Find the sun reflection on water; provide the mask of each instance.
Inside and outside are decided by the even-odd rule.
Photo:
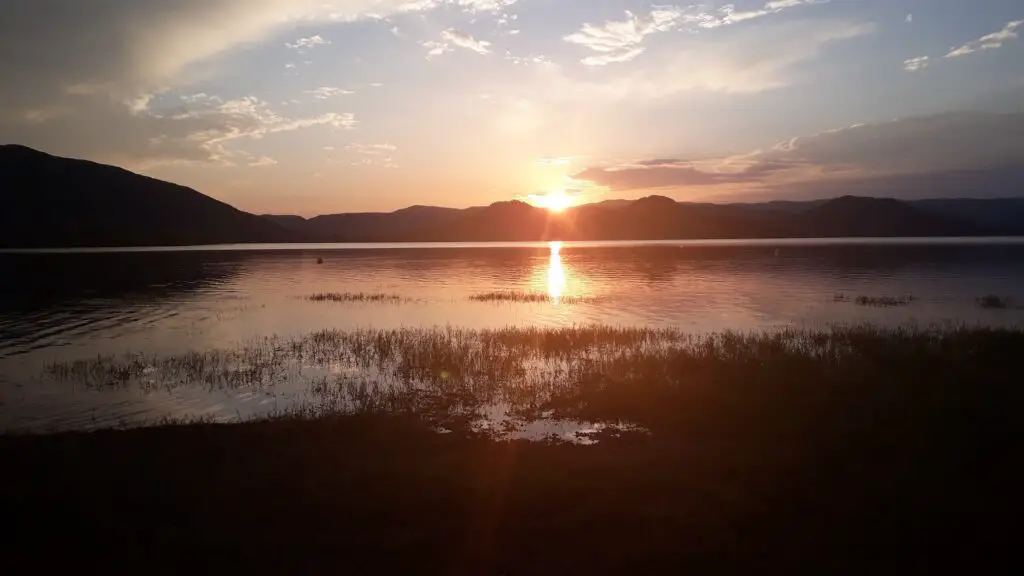
[[[562,246],[562,242],[558,241],[549,242],[550,254],[547,276],[547,290],[548,294],[556,304],[564,294],[567,282],[565,269],[562,262],[560,253]]]

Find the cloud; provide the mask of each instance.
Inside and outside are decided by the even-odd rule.
[[[468,34],[454,29],[450,29],[442,32],[442,38],[446,41],[463,48],[485,55],[490,53],[488,46],[490,46],[490,42],[479,40]]]
[[[250,161],[247,166],[254,167],[263,167],[276,165],[279,163],[274,159],[266,156],[262,156]]]
[[[7,56],[0,70],[0,140],[22,142],[55,152],[98,159],[119,158],[129,163],[173,159],[210,161],[210,153],[201,147],[196,131],[229,132],[237,120],[209,112],[201,118],[180,118],[149,112],[160,95],[182,90],[214,73],[224,56],[241,47],[267,41],[302,24],[361,19],[373,14],[397,12],[403,0],[210,0],[108,0],[89,2],[78,0],[4,0],[0,25],[0,53]],[[290,45],[318,45],[315,35],[304,43],[293,41]],[[345,123],[343,116],[323,121]]]
[[[538,67],[538,77],[531,92],[553,100],[588,101],[658,100],[691,91],[702,91],[741,94],[753,94],[788,86],[797,81],[796,71],[799,65],[816,58],[831,44],[873,34],[877,28],[872,23],[835,20],[777,22],[756,27],[745,27],[726,38],[718,35],[694,36],[683,48],[650,55],[626,73],[601,77],[589,75],[577,79],[571,72],[556,66]],[[506,91],[515,92],[516,86],[509,86]]]
[[[687,189],[722,195],[771,192],[776,197],[793,195],[797,190],[802,197],[828,197],[852,192],[896,196],[929,196],[926,183],[945,194],[968,195],[982,189],[994,194],[1014,193],[1012,183],[1024,183],[1024,141],[1018,137],[1024,130],[1024,114],[992,114],[976,112],[959,112],[907,118],[878,124],[858,125],[790,139],[766,150],[728,157],[696,159],[660,158],[606,166],[593,166],[573,175],[574,179],[615,190]],[[971,188],[982,184],[1000,184],[996,188]],[[998,176],[1010,178],[1001,182]]]
[[[547,65],[553,65],[553,62],[547,57],[543,55],[518,56],[509,51],[505,51],[505,60],[509,61],[516,65],[528,65],[532,64]]]
[[[1018,37],[1017,28],[1024,24],[1024,20],[1009,21],[1000,31],[985,35],[980,38],[957,47],[953,47],[944,57],[946,59],[962,57],[981,51],[998,49],[1007,41]],[[911,72],[921,71],[933,62],[928,55],[904,60],[904,69]],[[908,22],[912,21],[908,15]]]
[[[490,53],[490,42],[476,39],[471,35],[455,29],[447,29],[441,33],[441,41],[425,41],[420,44],[428,50],[427,57],[429,59],[454,51],[453,47],[459,47],[470,50],[482,55],[486,55]]]
[[[538,158],[536,161],[537,164],[542,165],[556,166],[557,165],[568,165],[579,157],[573,156],[557,156],[555,157],[548,157]]]
[[[316,99],[321,100],[326,100],[333,97],[341,95],[350,95],[356,92],[336,87],[320,87],[312,90],[306,90],[305,93],[311,95]]]
[[[998,49],[1007,41],[1018,37],[1017,28],[1024,24],[1024,20],[1011,21],[1007,23],[1002,30],[989,34],[958,47],[953,48],[946,54],[945,58],[952,58],[959,57],[986,50]]]
[[[389,152],[397,151],[397,146],[389,143],[377,144],[361,144],[353,143],[345,146],[345,150],[347,151],[365,155],[377,155]]]
[[[642,190],[696,186],[707,186],[745,181],[742,177],[735,175],[719,174],[703,171],[696,167],[682,161],[672,164],[660,164],[655,166],[637,165],[616,166],[611,168],[597,167],[588,168],[571,176],[576,180],[586,181],[618,191],[627,190]]]
[[[789,9],[801,6],[826,3],[830,0],[774,0],[766,3],[763,8],[755,10],[741,11],[737,11],[732,4],[727,5],[720,8],[719,12],[722,16],[719,18],[706,21],[704,27],[714,27],[725,24],[733,24],[751,20],[769,15],[778,13]]]
[[[456,3],[471,12],[495,12],[500,11],[509,6],[516,3],[518,0],[455,0]]]
[[[676,7],[657,7],[645,16],[639,16],[627,11],[625,20],[615,21],[608,21],[601,25],[584,24],[579,31],[564,37],[565,41],[583,46],[602,54],[585,58],[582,62],[586,65],[596,66],[614,62],[624,62],[633,59],[645,50],[640,46],[646,36],[658,32],[669,31],[678,25],[686,14],[685,9]]]
[[[162,164],[183,162],[222,165],[253,164],[266,165],[267,161],[249,154],[238,145],[243,141],[261,139],[275,134],[320,126],[336,129],[352,129],[359,123],[353,114],[335,112],[309,117],[291,117],[276,113],[269,104],[252,96],[224,101],[220,97],[195,94],[180,98],[178,105],[164,105],[156,109],[150,108],[133,115],[125,114],[122,106],[112,102],[107,107],[92,107],[90,116],[61,115],[37,126],[21,124],[9,127],[7,131],[13,140],[60,154],[78,156],[85,150],[91,158],[138,168]]]
[[[454,50],[447,43],[436,41],[425,41],[420,44],[427,49],[427,60]]]
[[[930,58],[927,56],[922,56],[905,60],[903,64],[906,71],[914,72],[922,70],[928,67]]]
[[[800,6],[825,3],[830,0],[774,0],[766,3],[762,9],[738,12],[732,4],[723,6],[714,12],[701,5],[685,7],[673,6],[654,6],[647,15],[641,16],[627,11],[625,20],[607,21],[600,25],[585,23],[580,30],[563,38],[567,42],[583,46],[599,53],[580,60],[582,64],[589,66],[599,66],[630,61],[644,53],[645,49],[642,45],[646,36],[661,32],[667,32],[681,28],[688,28],[694,31],[717,28],[758,18]]]
[[[908,23],[912,23],[913,21],[913,14],[907,14],[905,18],[905,22]]]
[[[299,39],[294,42],[284,44],[289,48],[302,53],[306,52],[318,46],[322,46],[331,44],[331,42],[323,39],[320,35],[315,35],[313,36]]]

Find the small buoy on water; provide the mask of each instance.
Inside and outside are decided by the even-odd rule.
[[[317,264],[323,264],[324,262],[323,258],[321,257],[317,259]]]

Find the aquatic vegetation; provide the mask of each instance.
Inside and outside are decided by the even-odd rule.
[[[898,307],[908,305],[914,301],[913,296],[904,296],[898,297],[884,296],[878,297],[861,295],[857,297],[854,302],[858,305],[862,306],[883,307]]]
[[[314,302],[355,303],[400,303],[410,300],[399,295],[383,293],[345,292],[340,293],[317,293],[308,296],[304,299]]]
[[[564,304],[580,304],[597,302],[599,298],[596,296],[564,296],[554,297],[546,293],[538,292],[500,291],[496,291],[472,295],[468,297],[469,300],[479,302],[504,302],[527,303],[537,303],[556,302]]]
[[[670,425],[676,418],[710,402],[810,402],[825,394],[870,393],[878,386],[908,387],[918,382],[940,385],[945,379],[971,372],[970,382],[997,371],[1024,350],[1024,331],[974,328],[913,328],[837,327],[826,331],[784,330],[748,334],[729,332],[694,335],[680,330],[597,325],[560,328],[512,327],[494,330],[451,328],[326,330],[291,339],[271,337],[246,342],[236,348],[164,357],[135,354],[52,364],[45,376],[90,388],[133,387],[150,390],[195,386],[213,390],[225,389],[295,387],[303,398],[284,408],[311,419],[334,414],[410,414],[447,429],[467,430],[488,414],[512,426],[543,419],[636,424],[652,430]]]
[[[988,294],[977,299],[978,305],[982,308],[992,310],[1005,310],[1015,308],[1015,307],[1011,299],[992,294]]]

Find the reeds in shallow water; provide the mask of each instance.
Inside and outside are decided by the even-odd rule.
[[[563,304],[577,304],[592,303],[598,301],[598,297],[585,295],[577,296],[552,296],[548,294],[539,292],[499,291],[471,295],[467,298],[472,301],[497,303],[498,302],[529,303],[546,303],[551,302]]]
[[[1013,302],[1010,298],[1003,297],[992,294],[988,294],[977,299],[977,303],[981,308],[989,310],[997,310],[1024,309],[1024,307],[1015,306]]]
[[[911,296],[902,296],[898,297],[884,296],[866,296],[862,295],[855,298],[855,303],[860,306],[883,307],[898,307],[910,305],[915,299]]]
[[[307,296],[305,299],[309,301],[316,302],[351,303],[399,303],[408,301],[410,300],[399,295],[382,293],[345,292],[341,293],[318,293]]]
[[[647,427],[663,427],[696,409],[712,409],[717,403],[764,403],[786,409],[786,405],[829,400],[828,395],[858,394],[870,405],[875,395],[890,402],[889,394],[920,388],[922,394],[976,392],[963,387],[997,385],[1003,375],[1017,373],[1015,361],[1024,351],[1024,331],[976,328],[887,329],[864,326],[823,330],[786,330],[747,334],[729,332],[695,335],[678,330],[635,327],[582,326],[563,328],[514,327],[492,330],[406,328],[389,330],[325,330],[297,338],[259,338],[236,348],[165,357],[134,354],[54,364],[47,369],[47,376],[95,388],[136,386],[145,389],[171,389],[181,386],[200,386],[211,390],[295,386],[303,391],[306,399],[291,408],[303,417],[368,413],[413,414],[447,428],[462,426],[500,408],[504,415],[521,423],[541,419],[567,419],[594,422],[631,422]]]

